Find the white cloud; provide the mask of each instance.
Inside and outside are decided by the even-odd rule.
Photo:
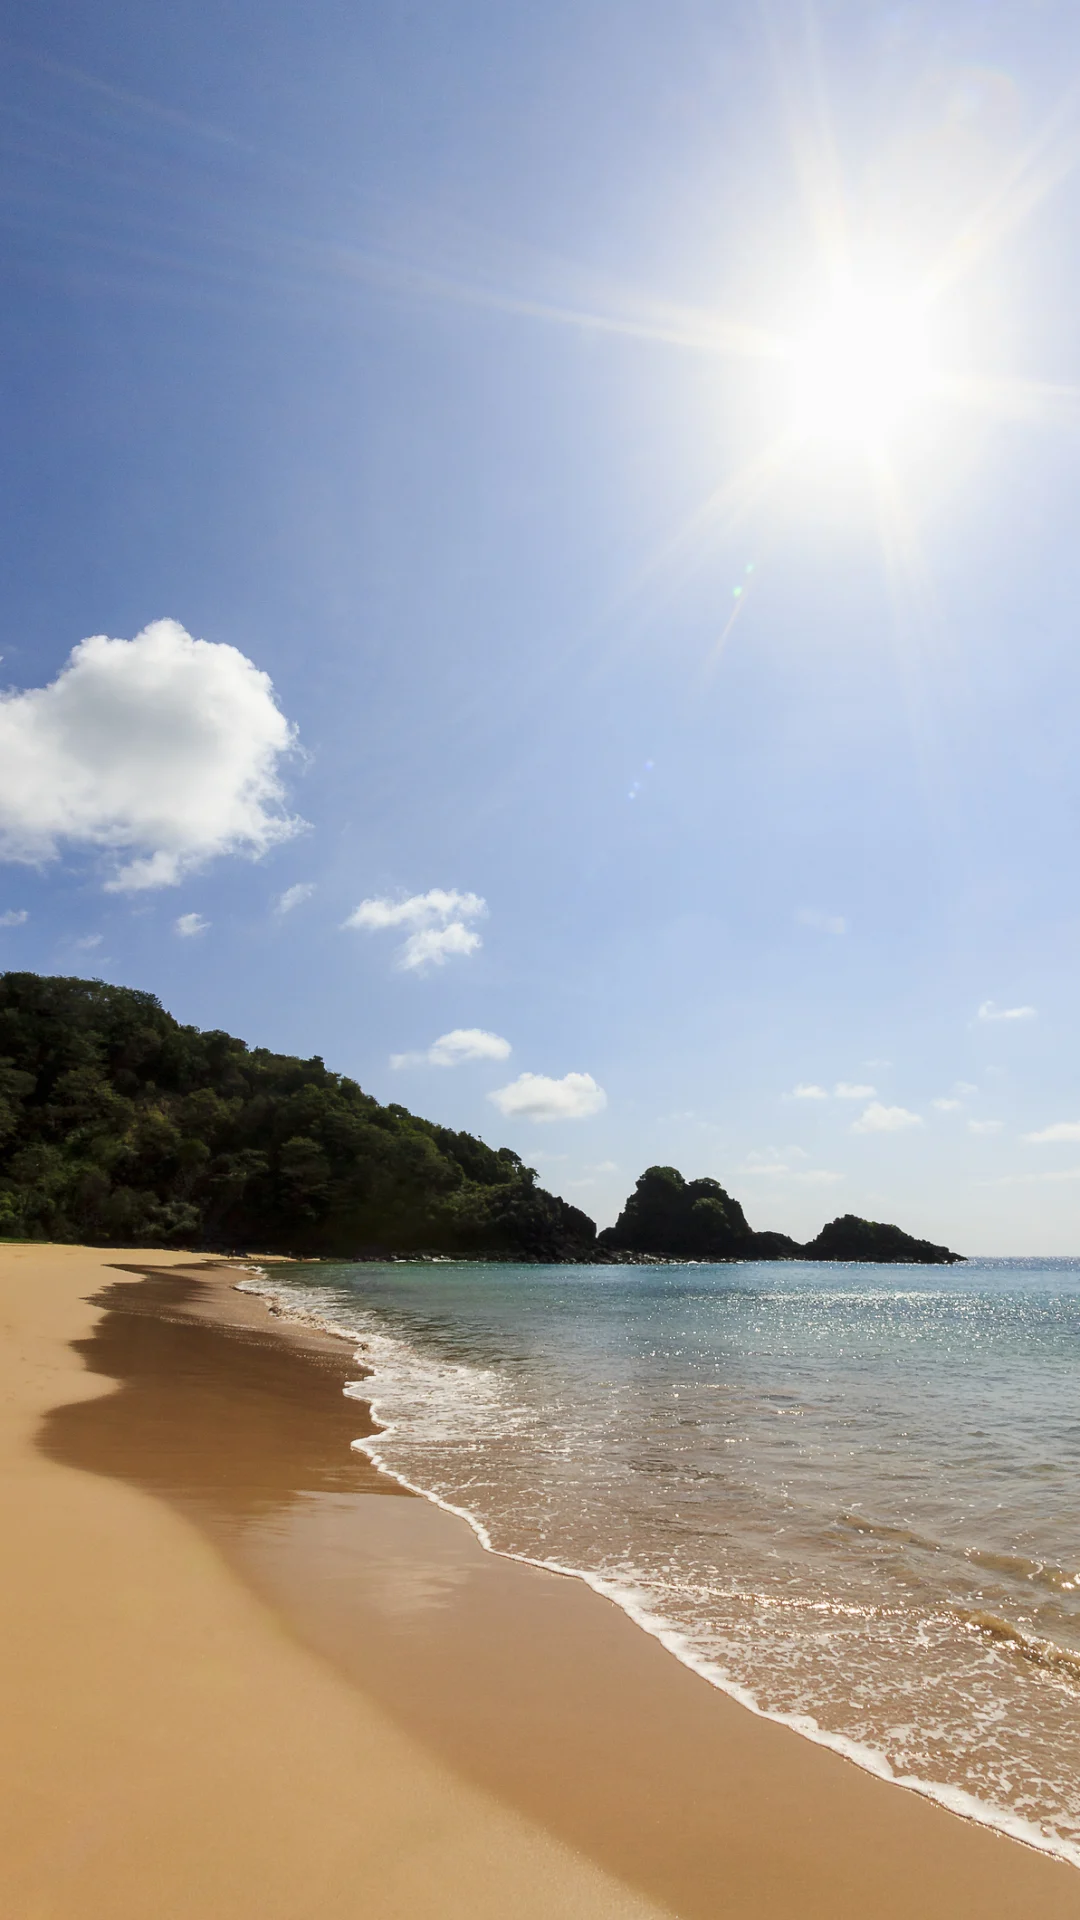
[[[968,1130],[974,1135],[990,1135],[998,1133],[1002,1130],[1004,1123],[999,1120],[976,1120],[971,1119],[967,1122]],[[1080,1130],[1076,1136],[1080,1138]]]
[[[871,1099],[875,1096],[876,1090],[875,1086],[844,1082],[838,1082],[834,1089],[834,1093],[837,1098],[862,1100]]]
[[[962,1101],[957,1098],[935,1098],[931,1103],[936,1110],[943,1112],[957,1111],[962,1108]]]
[[[107,883],[108,891],[131,891],[172,884],[217,856],[238,852],[257,857],[302,826],[283,812],[278,761],[294,744],[294,731],[276,704],[270,678],[234,647],[193,639],[175,620],[159,620],[129,641],[97,636],[80,642],[55,680],[47,687],[0,694],[0,856],[34,865],[56,857],[62,844],[96,847],[127,858]]]
[[[988,1186],[1006,1186],[1080,1181],[1080,1167],[998,1176],[992,1180],[978,1182],[977,1184]]]
[[[794,1167],[773,1148],[766,1153],[749,1153],[737,1172],[748,1177],[769,1177],[792,1180],[809,1185],[833,1184],[844,1179],[844,1174],[832,1170]],[[805,1157],[802,1149],[790,1148],[786,1150],[789,1157]]]
[[[175,931],[182,937],[193,937],[205,932],[211,923],[195,912],[189,912],[178,917],[175,923]]]
[[[442,1067],[450,1067],[478,1060],[505,1060],[512,1051],[511,1044],[502,1037],[484,1030],[475,1029],[456,1029],[440,1037],[426,1050],[391,1055],[390,1062],[392,1068],[401,1068],[424,1064]]]
[[[894,1132],[909,1129],[923,1124],[920,1116],[900,1106],[886,1106],[879,1102],[872,1102],[853,1125],[852,1130],[859,1133]]]
[[[809,928],[836,936],[843,935],[847,930],[847,921],[843,916],[827,913],[817,909],[805,908],[797,911],[796,918],[798,923]]]
[[[607,1096],[590,1074],[570,1072],[560,1079],[524,1072],[516,1080],[487,1095],[504,1117],[520,1117],[542,1122],[592,1117],[606,1107]]]
[[[25,924],[29,917],[28,911],[24,909],[10,909],[0,914],[0,928],[12,928]]]
[[[481,936],[466,925],[467,921],[485,917],[488,911],[486,901],[477,894],[437,888],[396,901],[383,896],[364,899],[346,921],[344,926],[368,931],[414,929],[399,950],[398,965],[405,970],[419,970],[431,965],[442,965],[450,955],[469,955],[481,946]]]
[[[74,945],[77,950],[84,951],[92,950],[102,944],[104,937],[102,933],[93,933],[79,938],[74,941]]]
[[[788,1097],[797,1099],[824,1100],[829,1097],[826,1089],[818,1085],[810,1083],[798,1083]]]
[[[1036,1018],[1036,1009],[1028,1004],[1009,1008],[1000,1008],[991,1000],[986,1000],[979,1006],[977,1017],[980,1021],[990,1022],[1026,1020]]]
[[[310,898],[316,890],[315,883],[297,883],[284,891],[277,899],[275,910],[279,915],[287,914]]]
[[[1059,1143],[1074,1143],[1080,1141],[1080,1122],[1059,1122],[1051,1125],[1039,1131],[1029,1133],[1024,1136],[1027,1141],[1034,1144]]]

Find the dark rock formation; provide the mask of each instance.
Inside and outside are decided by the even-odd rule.
[[[946,1248],[908,1235],[894,1225],[869,1221],[850,1214],[838,1218],[826,1225],[815,1239],[801,1249],[802,1258],[821,1261],[852,1261],[890,1263],[951,1264],[964,1258]]]

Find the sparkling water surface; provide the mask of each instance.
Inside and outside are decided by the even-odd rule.
[[[351,1332],[373,1376],[355,1388],[387,1427],[368,1448],[390,1471],[471,1517],[496,1549],[588,1573],[709,1675],[765,1711],[1041,1844],[1080,1862],[1080,1260],[984,1260],[953,1269],[791,1263],[599,1268],[435,1263],[304,1267],[270,1283],[291,1309]]]

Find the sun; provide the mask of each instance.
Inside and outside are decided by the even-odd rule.
[[[881,452],[917,421],[935,387],[934,354],[926,302],[915,294],[844,284],[820,303],[805,333],[791,345],[786,356],[791,377],[795,433],[799,440],[838,451]]]

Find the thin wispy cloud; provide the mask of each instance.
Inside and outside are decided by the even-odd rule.
[[[998,1007],[993,1000],[985,1000],[978,1008],[977,1019],[983,1022],[1026,1021],[1037,1017],[1036,1009],[1029,1005],[1022,1005],[1009,1008]]]
[[[279,915],[288,914],[311,898],[316,890],[315,882],[294,884],[279,895],[275,905],[275,912]]]
[[[791,1164],[792,1160],[806,1157],[803,1150],[794,1147],[781,1154],[775,1150],[763,1153],[749,1153],[736,1171],[744,1177],[788,1180],[808,1185],[831,1185],[844,1180],[843,1173],[821,1168],[810,1168]]]
[[[933,1099],[931,1104],[934,1109],[941,1112],[949,1112],[962,1110],[963,1103],[960,1099],[947,1097]]]
[[[406,971],[420,971],[430,966],[442,966],[450,956],[468,956],[481,946],[481,935],[466,923],[487,916],[487,902],[478,894],[438,888],[396,900],[384,895],[363,900],[346,921],[344,926],[370,932],[411,929],[398,952],[397,966]]]
[[[29,917],[28,910],[22,909],[9,909],[0,914],[0,928],[14,928],[25,924]]]
[[[841,1081],[834,1086],[834,1096],[841,1099],[860,1100],[874,1099],[877,1090],[873,1085],[853,1083]]]
[[[477,1028],[467,1029],[455,1029],[440,1037],[427,1049],[390,1055],[391,1068],[399,1069],[422,1065],[428,1065],[445,1068],[483,1060],[504,1061],[512,1052],[511,1043],[499,1035]]]
[[[921,1116],[898,1105],[887,1106],[879,1102],[872,1102],[853,1125],[852,1131],[862,1134],[877,1133],[893,1133],[909,1130],[923,1124]]]
[[[804,908],[797,911],[795,916],[797,923],[808,928],[834,936],[840,936],[846,933],[849,924],[844,916],[814,908]]]
[[[174,924],[176,933],[180,936],[186,938],[195,937],[205,932],[211,923],[196,912],[189,912],[178,917]]]
[[[1080,1143],[1080,1121],[1054,1123],[1041,1130],[1027,1133],[1024,1137],[1027,1142],[1035,1144]]]
[[[607,1106],[607,1095],[590,1074],[570,1072],[560,1079],[524,1072],[514,1081],[487,1096],[505,1118],[523,1118],[538,1122],[585,1119],[594,1116]]]
[[[968,1131],[975,1135],[993,1135],[999,1133],[1003,1130],[1004,1123],[999,1120],[980,1120],[970,1119],[967,1123]]]
[[[787,1097],[802,1100],[827,1100],[829,1096],[826,1088],[814,1083],[798,1083]]]
[[[270,679],[234,647],[192,638],[175,620],[159,620],[129,641],[96,636],[76,646],[58,677],[45,687],[0,694],[0,857],[36,866],[55,859],[63,847],[100,849],[113,866],[106,891],[135,891],[170,885],[224,854],[259,855],[298,832],[303,824],[284,811],[280,761],[294,746],[294,731],[276,704]]]
[[[102,933],[93,933],[77,938],[73,943],[76,950],[83,951],[90,951],[102,944],[104,937]]]

